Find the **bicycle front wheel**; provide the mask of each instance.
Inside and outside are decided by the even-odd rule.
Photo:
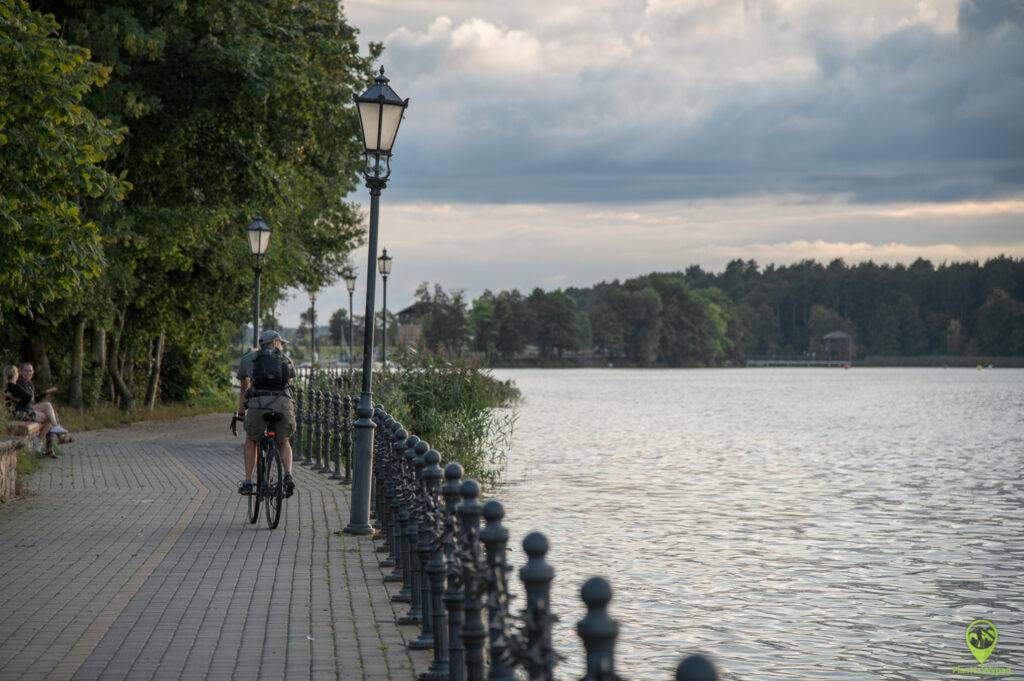
[[[266,473],[266,485],[264,497],[265,509],[265,519],[269,529],[274,529],[278,526],[284,494],[282,468],[280,457],[276,443],[271,443],[268,447],[265,469]]]

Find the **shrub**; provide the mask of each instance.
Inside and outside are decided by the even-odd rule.
[[[469,361],[444,361],[407,351],[395,357],[395,363],[387,371],[375,372],[373,390],[374,402],[382,404],[408,431],[426,441],[441,453],[443,462],[456,461],[464,467],[464,476],[474,478],[484,484],[495,484],[503,472],[516,416],[514,406],[520,395],[512,382],[495,379],[490,372]],[[354,395],[360,393],[361,373],[355,372],[344,382],[346,391]]]

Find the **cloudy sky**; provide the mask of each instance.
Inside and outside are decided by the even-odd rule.
[[[389,309],[409,303],[418,282],[428,280],[475,296],[484,289],[564,287],[699,264],[716,270],[735,258],[781,263],[805,258],[890,261],[980,259],[1001,253],[1024,256],[1024,3],[1016,0],[602,0],[579,2],[466,0],[348,0],[344,10],[363,42],[382,41],[386,48],[382,61],[397,93],[412,100],[396,144],[393,177],[382,199],[381,242],[395,257],[389,288]],[[284,322],[294,324],[306,301],[297,297],[280,308]],[[331,310],[348,298],[337,286],[322,296]],[[357,255],[361,276],[366,267],[365,249]]]

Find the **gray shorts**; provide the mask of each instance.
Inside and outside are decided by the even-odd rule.
[[[283,394],[279,395],[263,395],[251,397],[246,401],[246,411],[244,425],[247,436],[251,439],[257,440],[263,436],[264,432],[268,427],[263,418],[264,414],[274,411],[280,412],[285,417],[274,424],[275,439],[276,443],[283,443],[291,436],[295,429],[295,414],[293,402],[288,395]]]

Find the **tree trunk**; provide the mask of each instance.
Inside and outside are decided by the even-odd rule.
[[[104,328],[100,327],[96,327],[93,331],[93,339],[92,343],[93,359],[96,365],[100,367],[101,371],[106,372],[106,332]]]
[[[154,409],[159,387],[159,382],[164,344],[165,335],[162,330],[156,340],[156,345],[151,357],[152,364],[151,364],[145,401],[147,409],[152,410]]]
[[[121,353],[121,342],[127,314],[126,308],[121,313],[117,329],[112,340],[109,359],[107,367],[113,388],[121,402],[121,408],[125,411],[131,411],[134,406],[134,399],[129,387],[125,382],[118,363],[118,357]]]
[[[30,333],[28,340],[28,347],[30,360],[35,369],[35,376],[33,382],[39,394],[40,394],[52,385],[52,375],[45,342],[42,338],[37,329],[33,329]]]
[[[76,408],[81,408],[83,403],[82,375],[83,371],[85,318],[80,313],[74,320],[71,374],[69,388],[69,403]]]

